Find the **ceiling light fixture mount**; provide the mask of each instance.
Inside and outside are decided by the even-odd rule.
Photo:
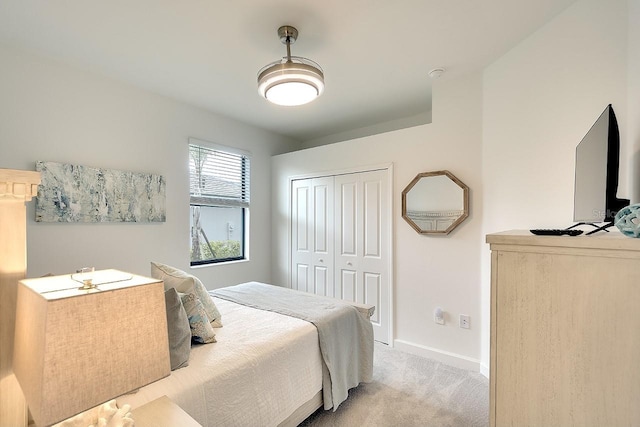
[[[278,29],[278,35],[282,43],[286,45],[287,51],[287,56],[264,67],[258,73],[258,89],[260,94],[269,101],[277,105],[290,106],[302,105],[312,101],[324,92],[324,75],[320,66],[315,62],[305,58],[292,56],[290,47],[297,39],[299,30],[286,24]]]

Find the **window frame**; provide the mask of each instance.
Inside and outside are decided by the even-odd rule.
[[[205,202],[206,197],[199,201],[192,198],[197,197],[192,194],[191,182],[192,178],[191,166],[188,167],[189,187],[189,237],[190,243],[189,248],[189,261],[191,267],[198,267],[248,261],[249,255],[250,205],[251,181],[251,152],[234,147],[226,146],[195,138],[188,138],[188,166],[191,162],[191,146],[196,146],[208,150],[216,151],[241,157],[242,166],[241,167],[242,195],[240,201],[236,201],[219,196],[220,203]],[[192,232],[191,228],[192,214],[191,208],[195,206],[203,208],[209,207],[218,208],[239,208],[242,210],[241,221],[242,233],[241,240],[241,256],[224,258],[192,261],[191,244]]]

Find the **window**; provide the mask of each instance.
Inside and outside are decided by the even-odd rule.
[[[200,141],[190,139],[189,150],[190,194],[190,259],[191,265],[198,265],[246,259],[245,249],[248,221],[250,178],[250,158],[248,153],[229,148],[201,145]]]

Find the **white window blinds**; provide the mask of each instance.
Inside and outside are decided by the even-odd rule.
[[[248,155],[235,153],[193,144],[189,144],[190,200],[190,205],[209,206],[224,206],[248,208],[250,199],[250,159]]]

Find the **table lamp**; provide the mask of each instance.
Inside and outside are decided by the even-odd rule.
[[[53,276],[19,281],[18,287],[13,365],[15,374],[24,393],[32,417],[37,427],[51,425],[169,375],[170,365],[163,282],[114,270],[104,270],[76,275]],[[86,281],[95,285],[86,290]]]

